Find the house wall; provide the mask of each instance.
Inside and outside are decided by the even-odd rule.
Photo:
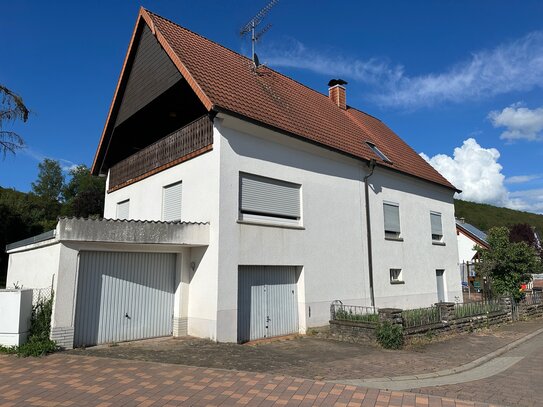
[[[6,288],[13,288],[15,284],[20,287],[38,289],[51,287],[53,280],[53,276],[57,276],[59,265],[59,259],[60,245],[57,241],[52,245],[49,241],[28,246],[23,250],[15,251],[9,254],[7,281]]]
[[[302,270],[298,279],[300,331],[305,332],[306,328],[327,324],[330,302],[336,299],[354,305],[370,305],[363,178],[368,170],[359,162],[297,140],[227,117],[221,122],[215,120],[222,136],[220,179],[220,214],[218,340],[225,341],[236,341],[237,287],[238,265],[295,265]],[[429,306],[437,301],[435,269],[446,269],[447,298],[453,299],[461,293],[457,269],[457,252],[454,219],[453,192],[444,188],[387,171],[377,169],[371,179],[372,187],[370,194],[374,248],[374,274],[376,305],[382,307],[397,305],[407,308]],[[238,222],[239,171],[280,179],[302,185],[302,229],[261,225],[251,225]],[[404,242],[389,242],[384,240],[382,200],[391,200],[400,204]],[[432,246],[430,227],[430,210],[442,213],[445,246]],[[390,285],[389,271],[391,267],[404,269],[406,284]]]
[[[233,120],[227,123],[218,124],[222,136],[220,184],[221,205],[220,209],[219,294],[218,309],[219,319],[218,336],[221,341],[237,341],[237,290],[239,265],[286,265],[299,267],[298,286],[299,318],[300,331],[304,333],[307,327],[325,325],[329,318],[329,309],[331,301],[339,299],[345,303],[357,305],[369,305],[363,200],[363,192],[360,181],[364,174],[362,169],[355,161],[299,141],[276,134],[268,134],[255,126],[247,126],[239,121]],[[238,222],[239,171],[275,178],[302,185],[302,228],[281,227],[245,224]]]
[[[371,178],[370,199],[373,248],[373,269],[376,307],[396,307],[406,309],[429,306],[438,301],[437,296],[436,269],[445,270],[446,301],[462,300],[461,283],[458,270],[457,245],[453,195],[451,190],[396,173],[377,168]],[[385,240],[383,205],[384,201],[399,203],[401,237],[403,241]],[[441,212],[444,245],[435,245],[431,240],[430,211]],[[390,268],[398,268],[402,270],[402,279],[405,284],[390,284]]]
[[[141,220],[162,220],[163,187],[182,180],[182,221],[210,222],[209,247],[190,249],[185,260],[189,265],[194,262],[194,270],[190,269],[189,274],[184,279],[190,300],[187,307],[186,321],[177,321],[183,324],[188,324],[188,335],[216,339],[216,315],[218,283],[218,248],[219,164],[220,138],[215,129],[213,150],[190,160],[113,192],[106,194],[105,201],[104,218],[116,219],[116,203],[130,199],[129,218]]]
[[[471,262],[473,258],[477,251],[473,249],[476,244],[477,243],[463,233],[458,231],[457,235],[458,253],[458,257],[459,263]]]

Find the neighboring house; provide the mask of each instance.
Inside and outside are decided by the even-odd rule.
[[[461,278],[463,286],[471,290],[478,291],[482,290],[482,280],[476,278],[475,264],[478,259],[477,247],[488,249],[487,234],[467,222],[462,218],[456,218],[456,226],[458,246],[458,261]]]
[[[477,257],[477,252],[476,247],[484,248],[488,249],[489,247],[486,233],[480,230],[474,226],[466,222],[461,218],[456,220],[456,225],[458,245],[458,253],[459,263],[470,263],[475,261]]]
[[[337,299],[349,305],[411,308],[427,306],[460,296],[453,198],[456,189],[381,121],[346,104],[346,88],[337,85],[330,88],[328,97],[264,66],[255,67],[252,61],[142,8],[140,12],[92,168],[94,175],[108,176],[104,220],[60,219],[54,236],[40,242],[11,245],[8,284],[43,285],[55,275],[55,300],[51,336],[67,347],[166,335],[190,335],[232,342],[296,333],[328,323],[330,303]]]

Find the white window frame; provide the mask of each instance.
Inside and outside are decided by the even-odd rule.
[[[238,222],[245,223],[257,223],[282,226],[302,227],[302,221],[303,215],[302,210],[303,206],[302,201],[302,185],[297,183],[280,179],[274,178],[252,173],[243,172],[239,172],[239,183],[238,206]],[[295,217],[288,217],[272,215],[261,213],[245,211],[242,208],[242,181],[243,177],[251,178],[265,182],[268,181],[280,183],[290,186],[297,189],[299,195],[298,199],[299,211],[299,216]]]
[[[183,183],[182,181],[178,181],[173,183],[163,186],[162,191],[162,217],[161,215],[162,220],[168,222],[172,222],[181,221],[182,219],[182,193]],[[179,212],[180,212],[179,219],[170,219],[166,220],[165,217],[165,205],[166,201],[165,198],[166,190],[169,188],[177,186],[180,185],[181,187],[181,198]]]
[[[116,219],[125,220],[131,219],[130,218],[130,199],[127,199],[117,202],[116,207]],[[127,206],[127,213],[126,217],[121,218],[119,212],[120,207],[121,209],[121,205],[123,205],[126,204]]]

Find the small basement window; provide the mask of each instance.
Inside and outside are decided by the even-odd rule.
[[[257,221],[267,221],[289,223],[298,225],[301,218],[301,201],[300,197],[301,185],[284,181],[250,174],[240,173],[240,198],[239,202],[240,220]]]
[[[393,284],[397,284],[404,283],[403,279],[402,278],[402,270],[400,269],[390,269],[390,283]]]
[[[370,142],[366,142],[366,143],[375,154],[384,161],[388,163],[392,164],[392,162],[376,145]]]

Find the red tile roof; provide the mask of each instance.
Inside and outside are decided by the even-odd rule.
[[[342,110],[327,96],[305,86],[294,80],[267,67],[261,66],[255,71],[251,60],[149,11],[142,9],[139,15],[148,25],[166,51],[208,110],[225,111],[247,118],[286,133],[363,160],[376,159],[378,165],[389,168],[454,189],[452,185],[381,121],[352,107]],[[391,159],[392,164],[383,161],[367,146],[367,140],[375,145]],[[95,159],[93,171],[97,164]]]

